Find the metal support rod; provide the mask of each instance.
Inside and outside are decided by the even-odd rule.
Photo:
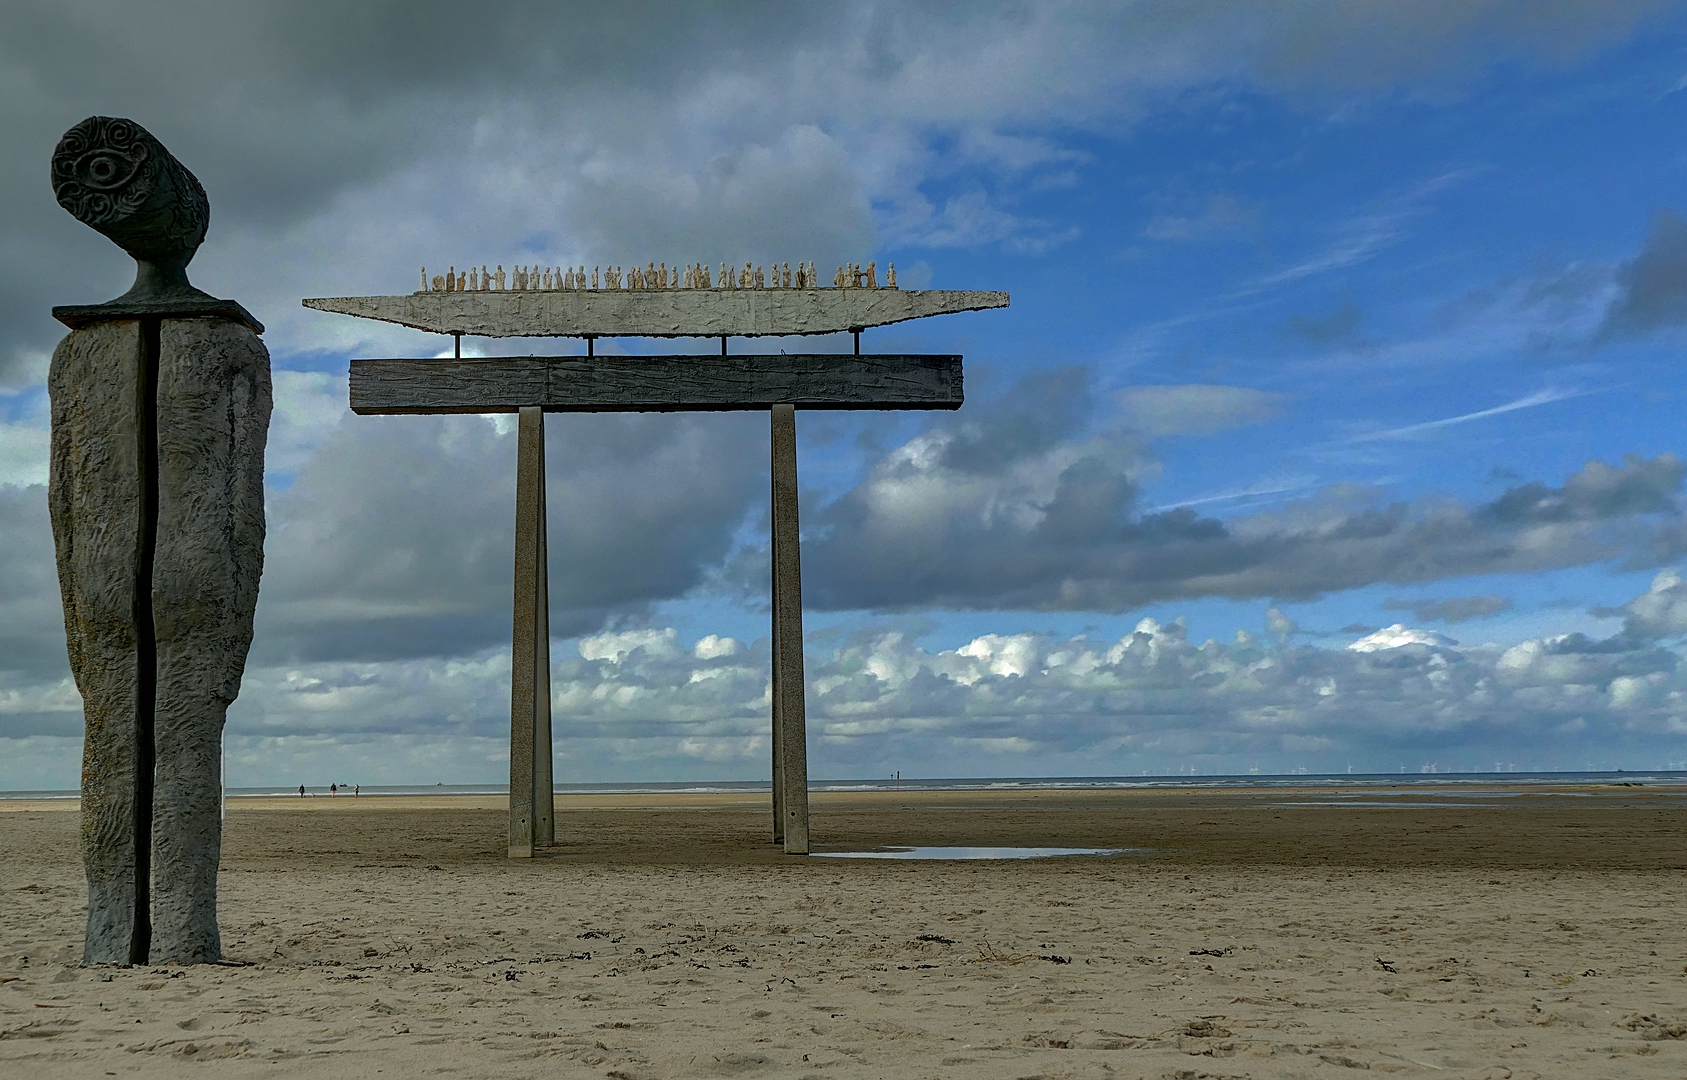
[[[855,328],[852,330],[854,349],[854,355],[860,355],[860,340],[861,328]]]
[[[595,356],[595,336],[587,335],[586,339],[588,348],[587,356]]]
[[[462,335],[458,333],[453,334],[454,342],[454,358],[461,359],[461,343]]]
[[[720,339],[721,346],[720,351],[720,355],[724,356],[727,355],[727,337],[723,334]]]
[[[796,449],[795,407],[787,403],[771,406],[773,683],[774,803],[777,816],[776,838],[783,840],[786,854],[809,854],[809,805],[807,775],[805,681],[804,675]]]
[[[536,845],[554,842],[548,619],[548,592],[543,411],[536,406],[519,409],[511,686],[510,809],[510,857],[532,857]]]

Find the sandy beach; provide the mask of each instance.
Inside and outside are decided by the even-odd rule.
[[[1687,1065],[1687,790],[1652,787],[1479,790],[1218,790],[854,793],[815,797],[817,851],[923,844],[1106,847],[1123,854],[1028,861],[941,862],[785,857],[767,841],[765,794],[558,796],[558,847],[528,862],[506,859],[502,799],[486,797],[247,799],[231,801],[221,883],[226,965],[185,968],[78,968],[84,901],[74,802],[0,804],[0,1074],[23,1076],[905,1077],[1294,1077],[1375,1071],[1425,1077],[1682,1077]]]

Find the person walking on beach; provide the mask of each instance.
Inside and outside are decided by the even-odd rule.
[[[354,784],[354,797],[359,796],[360,794],[360,784]]]
[[[330,791],[331,797],[337,795],[337,784],[331,783],[330,787]]]
[[[299,788],[299,795],[302,799],[306,794],[306,790],[305,786],[301,784]]]

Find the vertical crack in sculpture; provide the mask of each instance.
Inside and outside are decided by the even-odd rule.
[[[129,963],[144,964],[149,960],[151,943],[150,874],[156,746],[155,719],[157,689],[157,639],[153,608],[154,563],[156,556],[159,501],[159,473],[157,411],[158,377],[161,346],[161,320],[154,318],[140,319],[141,347],[138,360],[135,427],[139,512],[139,530],[133,599],[135,648],[135,716],[134,845],[135,875],[133,925]]]
[[[239,305],[193,289],[185,270],[205,234],[210,205],[196,178],[134,121],[93,116],[66,133],[53,158],[53,191],[67,210],[123,247],[138,262],[135,287],[106,304],[54,307],[53,314],[72,329],[55,351],[48,378],[52,423],[49,499],[72,672],[83,699],[86,730],[82,785],[82,849],[90,894],[84,963],[197,963],[221,958],[215,890],[221,838],[221,744],[227,707],[237,695],[251,639],[264,542],[263,456],[272,401],[268,354],[257,335],[264,329]]]

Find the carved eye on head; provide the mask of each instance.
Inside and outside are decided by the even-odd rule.
[[[130,182],[140,168],[141,162],[139,157],[114,151],[109,148],[99,148],[78,158],[73,167],[73,174],[88,189],[107,191],[121,188]]]

